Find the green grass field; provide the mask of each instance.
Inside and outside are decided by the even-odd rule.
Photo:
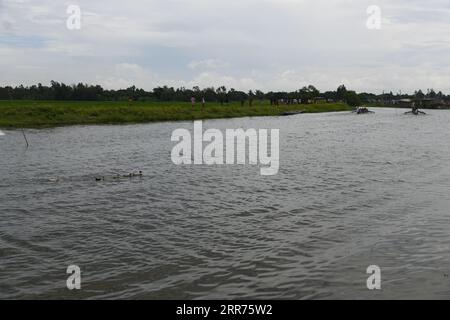
[[[0,128],[32,128],[49,127],[84,124],[109,124],[138,123],[187,120],[208,119],[262,116],[277,116],[288,111],[298,111],[303,110],[308,113],[344,111],[353,109],[347,105],[339,103],[331,104],[289,105],[271,106],[268,101],[255,101],[251,108],[246,104],[243,108],[239,102],[222,106],[217,103],[208,103],[203,111],[200,104],[193,108],[189,102],[121,102],[57,101],[26,101],[16,100],[14,101],[0,101]]]

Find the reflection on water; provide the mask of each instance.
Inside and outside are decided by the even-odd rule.
[[[253,118],[205,121],[204,128],[280,128],[280,173],[272,177],[260,176],[258,166],[174,166],[170,158],[170,135],[176,127],[193,128],[189,122],[120,126],[86,126],[27,131],[30,149],[25,152],[23,137],[19,131],[6,131],[0,142],[0,298],[143,298],[150,299],[283,298],[287,299],[330,298],[450,298],[450,149],[450,111],[431,111],[429,116],[419,117],[401,115],[401,111],[378,109],[376,114],[359,116],[347,113],[305,115],[277,118]],[[73,264],[80,265],[82,272],[82,290],[74,293],[66,289],[66,267]],[[382,270],[382,291],[369,291],[366,287],[368,265],[379,265]],[[143,177],[112,179],[117,174],[124,174],[138,170],[145,172]],[[106,181],[95,181],[95,177],[104,177]]]

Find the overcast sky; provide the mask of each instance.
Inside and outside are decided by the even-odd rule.
[[[71,84],[79,82],[98,84],[108,88],[119,88],[134,85],[147,89],[162,85],[191,87],[197,85],[201,87],[223,85],[243,90],[255,89],[268,90],[295,90],[312,83],[322,90],[336,89],[340,83],[359,91],[380,92],[384,90],[411,92],[417,89],[433,88],[450,94],[450,1],[446,0],[244,0],[90,0],[67,1],[45,0],[0,0],[0,85],[48,83],[51,79]],[[78,5],[82,12],[81,30],[70,30],[66,27],[67,7],[72,4]],[[369,30],[366,25],[368,17],[367,9],[371,4],[381,7],[382,19],[381,30]]]

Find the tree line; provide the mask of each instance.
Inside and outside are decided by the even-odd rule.
[[[399,93],[395,95],[391,92],[380,95],[368,93],[359,93],[349,90],[343,85],[339,86],[335,91],[320,92],[317,88],[312,85],[307,86],[295,91],[262,92],[260,90],[245,92],[222,86],[218,88],[209,87],[203,89],[196,87],[189,89],[183,87],[179,88],[165,86],[154,88],[151,92],[132,86],[126,89],[112,90],[107,90],[98,85],[90,85],[81,83],[74,85],[69,85],[52,80],[49,86],[40,84],[29,86],[10,86],[0,87],[0,100],[44,100],[89,101],[189,101],[193,97],[200,101],[204,99],[209,102],[217,102],[226,103],[230,102],[254,100],[287,101],[296,101],[300,103],[309,103],[319,98],[329,102],[342,101],[354,106],[369,102],[408,98],[435,98],[448,99],[442,92],[436,93],[433,89],[429,89],[426,94],[420,90],[411,95]]]

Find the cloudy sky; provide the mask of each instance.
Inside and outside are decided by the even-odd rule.
[[[294,90],[311,83],[323,90],[335,89],[340,83],[359,91],[380,92],[384,90],[411,92],[417,89],[433,88],[450,94],[450,1],[446,0],[217,0],[82,0],[74,1],[36,0],[0,0],[0,85],[34,84],[40,82],[47,85],[52,79],[70,84],[80,82],[103,85],[108,88],[119,88],[134,85],[147,89],[162,85],[191,87],[197,85],[201,87],[223,85],[243,90],[255,89],[268,90]],[[78,5],[82,10],[81,30],[69,30],[66,25],[68,5]],[[381,30],[367,29],[367,8],[374,4],[381,8]]]

